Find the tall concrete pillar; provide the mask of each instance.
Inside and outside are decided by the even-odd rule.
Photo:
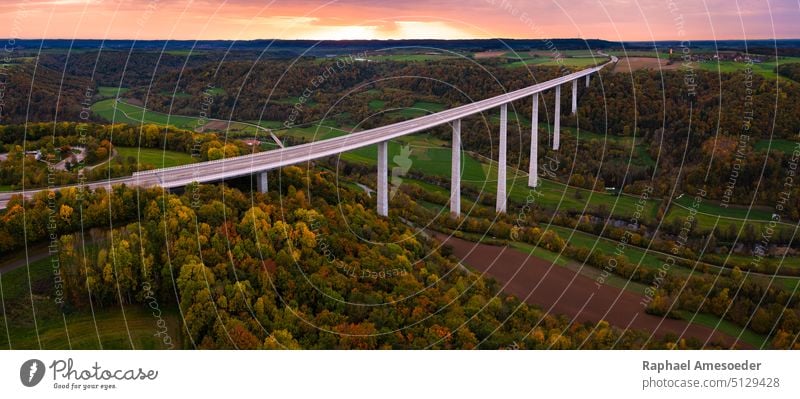
[[[267,193],[268,191],[268,178],[267,173],[265,170],[264,172],[258,173],[256,177],[257,181],[257,190],[261,193]]]
[[[577,79],[576,79],[572,81],[572,110],[571,115],[575,115],[577,111]]]
[[[585,86],[588,88],[590,85],[590,75],[586,75],[586,79]]]
[[[377,213],[381,216],[388,216],[388,140],[377,144],[377,157],[378,167],[377,186]]]
[[[532,119],[530,157],[528,187],[536,187],[538,184],[538,136],[539,102],[539,93],[534,93],[532,99],[533,103],[532,108]]]
[[[451,189],[450,206],[451,214],[456,217],[460,216],[461,204],[460,200],[461,162],[461,119],[453,121],[452,146],[451,175]]]
[[[560,124],[561,102],[560,98],[561,96],[561,92],[560,85],[555,87],[555,116],[553,136],[553,149],[558,151],[560,144]]]
[[[496,212],[501,213],[505,213],[507,200],[506,195],[506,162],[507,140],[507,104],[502,104],[500,111],[500,130],[499,145],[498,168],[497,195],[496,202]]]

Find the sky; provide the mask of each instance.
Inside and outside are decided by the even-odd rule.
[[[404,39],[417,38],[440,39],[489,38],[574,38],[637,41],[667,40],[800,38],[800,0],[341,0],[325,1],[303,0],[231,0],[225,1],[175,0],[0,0],[0,37],[13,38],[105,39],[236,40],[267,39]]]

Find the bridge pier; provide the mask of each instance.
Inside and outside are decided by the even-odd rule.
[[[498,168],[497,194],[496,203],[496,212],[501,213],[505,213],[507,200],[506,195],[506,168],[507,134],[507,103],[501,105],[500,112],[500,130],[499,145]]]
[[[560,145],[560,125],[561,103],[561,86],[559,85],[555,87],[555,114],[553,138],[553,150],[558,150]]]
[[[257,180],[257,190],[261,193],[267,193],[268,191],[268,176],[266,171],[257,174],[256,178]]]
[[[585,86],[586,87],[588,88],[590,85],[590,75],[586,75],[586,79]]]
[[[532,115],[531,142],[529,162],[529,172],[528,187],[536,187],[538,184],[538,136],[539,102],[539,93],[534,93],[532,99]]]
[[[461,170],[461,120],[459,119],[453,121],[452,146],[451,177],[451,184],[450,211],[453,216],[458,217],[461,212],[460,194]]]
[[[377,144],[377,160],[378,164],[377,187],[377,213],[381,216],[388,216],[388,141],[384,141]]]
[[[572,81],[572,110],[571,115],[575,115],[577,111],[577,79],[576,79]]]

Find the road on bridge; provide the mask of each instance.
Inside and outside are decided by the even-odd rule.
[[[348,135],[280,149],[217,160],[135,173],[133,176],[86,184],[83,186],[93,189],[121,184],[132,186],[160,186],[166,188],[182,187],[193,182],[212,182],[254,174],[330,156],[422,131],[472,115],[495,108],[513,101],[528,97],[598,72],[604,67],[617,61],[616,57],[612,56],[609,62],[518,90],[439,112],[385,126],[352,133]],[[5,208],[11,196],[21,194],[28,198],[48,188],[22,191],[0,193],[0,208]]]

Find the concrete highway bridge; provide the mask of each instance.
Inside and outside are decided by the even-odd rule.
[[[444,124],[452,125],[452,166],[450,210],[455,216],[461,213],[460,189],[461,153],[461,119],[491,109],[500,107],[500,119],[497,197],[496,212],[505,212],[507,202],[506,181],[507,125],[507,107],[510,102],[529,97],[533,99],[529,177],[528,186],[537,186],[539,98],[540,93],[549,90],[555,90],[553,148],[557,150],[559,146],[561,106],[561,86],[572,83],[572,114],[577,111],[577,88],[580,80],[585,79],[585,85],[589,86],[590,76],[606,66],[617,62],[617,57],[611,56],[609,62],[508,93],[413,119],[315,142],[236,157],[140,172],[128,177],[89,183],[82,186],[93,189],[121,184],[132,186],[160,186],[166,188],[182,187],[194,182],[205,183],[252,175],[256,175],[258,189],[264,193],[267,189],[267,172],[282,167],[306,162],[377,144],[378,150],[377,213],[388,217],[389,192],[388,187],[388,142],[392,139],[426,130]],[[13,195],[22,195],[28,198],[45,189],[0,193],[0,208],[4,208]]]

